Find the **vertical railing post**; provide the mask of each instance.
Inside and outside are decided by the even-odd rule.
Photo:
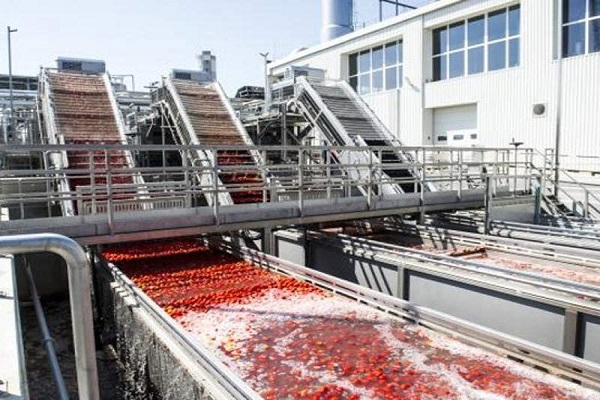
[[[191,190],[189,168],[188,162],[189,162],[187,157],[182,157],[182,165],[184,173],[184,183],[185,203],[185,207],[191,207],[191,206],[192,200],[191,202],[192,195]]]
[[[514,169],[513,188],[513,197],[516,197],[517,193],[518,165],[518,150],[516,146],[515,148],[515,160]]]
[[[380,163],[380,167],[379,169],[382,173],[381,175],[383,176],[383,171],[384,167],[383,162],[383,156],[382,151],[380,148],[378,151],[378,159]],[[382,181],[381,177],[378,181],[377,188],[377,192],[379,196],[383,197],[382,186]],[[396,184],[398,182],[392,182]],[[394,179],[390,177],[392,180]]]
[[[46,189],[46,199],[47,217],[52,217],[51,199],[52,197],[51,192],[52,194],[52,189],[50,181],[52,175],[48,175],[48,171],[50,164],[48,158],[48,154],[45,150],[42,154],[45,171],[44,177]]]
[[[90,160],[90,181],[92,200],[92,214],[96,214],[97,212],[97,201],[95,193],[96,193],[96,183],[95,164],[93,156],[93,151],[91,151],[89,156]],[[83,199],[80,203],[81,203],[83,207]],[[83,211],[79,210],[80,214]]]
[[[369,211],[371,209],[372,199],[372,191],[373,175],[373,151],[368,151],[369,157],[368,169],[367,182],[367,203]]]
[[[220,224],[219,212],[220,210],[219,199],[219,188],[218,181],[219,183],[218,170],[218,159],[217,152],[214,148],[212,152],[213,158],[213,165],[211,173],[213,182],[213,206],[215,222],[215,226]]]
[[[539,224],[540,222],[541,208],[542,197],[541,188],[541,183],[542,182],[538,181],[538,186],[537,184],[534,190],[534,224]]]
[[[586,220],[589,216],[589,190],[586,188],[584,188],[584,217]]]
[[[303,177],[304,155],[304,150],[301,146],[298,151],[299,151],[298,158],[298,204],[300,215],[301,217],[303,214],[303,193],[304,187]]]
[[[459,173],[458,180],[458,197],[460,198],[462,197],[463,181],[463,152],[462,150],[458,150],[458,175]]]
[[[331,148],[327,147],[325,152],[326,160],[325,159],[326,171],[327,185],[326,189],[327,193],[327,199],[331,199],[331,193],[332,195],[331,188],[332,184],[331,179],[331,162],[330,164],[331,156]]]
[[[112,171],[110,163],[108,157],[108,152],[105,148],[104,152],[106,172],[107,201],[107,214],[109,230],[112,235],[114,231],[114,218],[112,184]]]
[[[267,203],[268,201],[268,193],[271,189],[267,187],[267,176],[266,165],[267,157],[266,150],[262,149],[264,150],[261,150],[261,158],[263,162],[263,164],[262,165],[258,165],[258,168],[260,168],[261,177],[263,190],[262,191],[263,203]],[[273,201],[273,199],[270,200]]]
[[[527,151],[526,149],[526,156],[525,175],[527,178],[527,193],[530,193],[532,190],[532,185],[533,163],[533,153],[532,149],[528,149]]]
[[[415,178],[413,181],[413,192],[416,193],[418,192],[419,182],[419,177],[415,177]],[[420,153],[419,149],[416,149],[415,151],[415,155],[414,162],[418,162],[419,158],[419,153]],[[420,176],[422,176],[424,168],[423,169],[422,167]]]
[[[454,150],[450,148],[449,153],[449,163],[448,167],[449,173],[450,186],[450,190],[454,190],[455,183],[454,172],[455,165],[454,164]],[[458,187],[459,199],[460,197],[460,183],[459,181]],[[443,174],[439,174],[442,175],[443,177]]]
[[[421,197],[423,201],[424,199],[424,192],[425,192],[427,176],[426,167],[425,167],[427,163],[426,160],[427,155],[426,152],[426,148],[423,148],[422,155],[421,168],[422,166],[421,183],[420,181],[421,189]]]
[[[491,180],[490,176],[486,176],[485,181],[485,186],[484,209],[485,207],[484,234],[488,236],[490,232],[491,214],[492,197],[491,184]]]

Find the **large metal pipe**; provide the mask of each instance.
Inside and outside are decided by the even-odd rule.
[[[29,281],[31,294],[35,311],[43,338],[43,346],[45,347],[49,360],[51,370],[60,400],[68,400],[69,397],[57,357],[54,344],[54,339],[51,337],[40,299],[30,267],[26,264],[25,268]]]
[[[349,33],[353,31],[353,0],[322,0],[322,18],[321,41],[324,42],[331,40]]]
[[[0,254],[14,255],[44,252],[51,252],[60,256],[66,261],[68,269],[69,292],[77,375],[79,398],[90,400],[99,400],[99,394],[93,325],[93,318],[91,302],[91,271],[87,257],[82,247],[73,240],[65,236],[49,233],[42,234],[20,235],[0,237]]]

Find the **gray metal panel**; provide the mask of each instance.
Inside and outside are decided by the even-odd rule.
[[[355,273],[361,285],[378,291],[382,293],[398,297],[398,271],[396,267],[387,265],[380,263],[368,261],[362,261],[356,260],[354,264],[355,268]]]
[[[284,237],[275,236],[275,255],[280,258],[294,263],[302,266],[306,266],[306,259],[304,249],[304,244],[302,239],[295,240],[290,238]]]
[[[580,356],[587,360],[600,363],[600,317],[597,316],[583,315],[581,319],[580,342],[582,347]]]
[[[344,256],[338,248],[333,248],[329,246],[325,246],[314,241],[310,243],[310,252],[309,259],[312,261],[310,267],[316,270],[350,282],[364,286],[365,282],[360,282],[356,273],[352,259],[348,256]]]
[[[398,296],[398,278],[397,267],[373,261],[366,260],[362,258],[356,258],[349,254],[345,254],[339,249],[313,241],[310,244],[310,257],[311,263],[310,267],[322,272],[383,293],[395,296]]]
[[[506,333],[558,350],[562,350],[563,340],[564,310],[560,308],[470,285],[416,272],[408,271],[409,289],[408,299],[413,303],[430,308]]]

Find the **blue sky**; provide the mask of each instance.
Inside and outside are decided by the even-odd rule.
[[[57,56],[105,59],[108,71],[114,74],[135,74],[137,90],[167,74],[171,68],[196,69],[195,54],[202,50],[210,50],[216,54],[219,78],[229,95],[233,95],[240,86],[247,84],[262,85],[263,64],[259,52],[269,51],[275,58],[280,58],[298,47],[318,44],[320,31],[320,0],[102,0],[0,0],[0,73],[7,73],[6,25],[10,25],[20,30],[13,35],[13,74],[38,74],[40,66],[53,66]],[[378,2],[374,0],[356,0],[355,19],[359,24],[376,22],[378,15]],[[406,0],[415,5],[424,4],[427,0]],[[394,11],[390,8],[386,8],[388,16]]]

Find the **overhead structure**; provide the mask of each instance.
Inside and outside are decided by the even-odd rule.
[[[333,145],[342,146],[391,146],[389,150],[380,151],[376,154],[367,150],[361,154],[356,152],[348,153],[341,151],[338,155],[341,161],[349,164],[354,163],[365,165],[382,162],[382,168],[378,172],[383,181],[389,177],[389,183],[381,185],[381,194],[411,193],[420,190],[413,182],[419,173],[408,167],[404,167],[399,164],[412,162],[411,156],[398,149],[403,144],[393,136],[364,101],[345,81],[329,80],[317,81],[309,80],[304,77],[298,77],[296,81],[296,102],[301,112],[309,122],[323,134],[325,139]],[[407,182],[398,184],[404,177]],[[356,174],[360,174],[364,172],[357,169]],[[346,160],[349,155],[355,159]],[[384,167],[387,162],[390,167]],[[431,185],[428,190],[433,189]]]
[[[48,143],[58,145],[92,145],[96,144],[111,145],[126,145],[125,127],[119,112],[108,74],[87,74],[76,72],[53,72],[46,70],[42,73],[41,98],[40,104]],[[143,183],[142,177],[130,171],[136,166],[130,150],[116,150],[92,151],[74,150],[70,151],[52,152],[47,160],[54,169],[73,171],[59,178],[60,193],[63,215],[88,214],[104,210],[109,197],[116,202],[121,204],[121,210],[125,211],[129,208],[139,209],[136,199]],[[120,187],[119,192],[103,198],[95,196],[93,201],[85,201],[85,195]],[[76,204],[71,200],[76,193],[81,200]]]
[[[237,118],[224,91],[218,82],[205,83],[196,81],[166,78],[163,90],[159,91],[162,105],[173,123],[177,143],[184,145],[230,145],[253,146],[253,142]],[[263,193],[255,188],[262,186],[263,178],[257,172],[257,166],[263,165],[262,157],[258,152],[251,150],[222,150],[214,153],[206,150],[186,151],[185,157],[191,165],[217,168],[229,165],[249,165],[249,170],[221,171],[218,177],[218,183],[214,181],[209,171],[198,171],[197,176],[202,186],[208,188],[220,187],[224,189],[218,193],[219,204],[226,205],[263,202]],[[206,193],[207,202],[212,205],[214,201],[214,194]]]

